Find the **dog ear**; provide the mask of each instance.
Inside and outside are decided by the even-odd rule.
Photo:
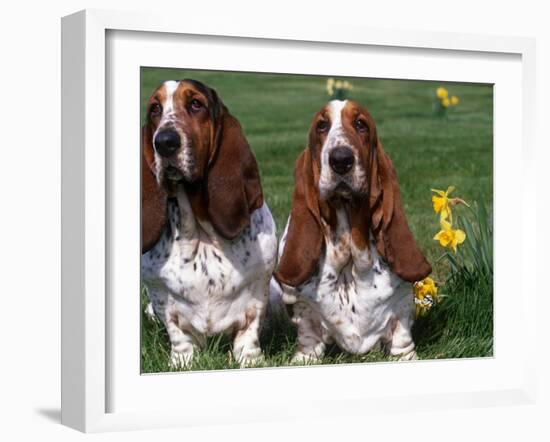
[[[294,173],[295,181],[295,186],[288,228],[286,234],[284,250],[275,277],[280,282],[293,287],[298,286],[307,280],[317,269],[322,249],[323,239],[319,205],[314,182],[311,150],[307,147],[297,160]]]
[[[250,214],[263,205],[263,196],[258,167],[254,156],[244,136],[239,122],[223,107],[216,132],[215,141],[216,147],[211,159],[207,173],[207,210],[210,221],[217,232],[223,237],[230,240],[236,238],[250,222]]]
[[[148,124],[142,128],[141,148],[141,244],[142,254],[151,249],[158,241],[164,230],[166,223],[166,205],[167,195],[163,188],[158,184],[154,170],[154,155],[152,143],[152,134]]]
[[[366,186],[366,193],[369,197],[359,197],[352,200],[350,215],[352,240],[356,248],[364,250],[368,247],[371,232],[376,237],[380,230],[382,219],[382,211],[381,207],[382,197],[382,189],[378,173],[377,154],[377,146],[378,140],[374,123],[371,118],[369,138],[369,145],[368,152],[362,158],[362,164],[364,169],[367,173],[368,182]]]
[[[377,139],[375,156],[376,166],[376,174],[371,178],[381,187],[381,198],[376,203],[371,216],[373,228],[376,233],[376,246],[378,251],[384,258],[394,273],[406,281],[413,282],[421,280],[430,274],[432,270],[431,266],[426,259],[417,245],[407,222],[398,184],[396,172],[391,160],[382,147],[381,143]]]

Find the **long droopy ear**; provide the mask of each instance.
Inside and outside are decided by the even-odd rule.
[[[239,122],[224,109],[220,118],[219,127],[215,142],[217,145],[207,172],[207,200],[208,214],[211,222],[216,231],[223,237],[230,240],[236,238],[250,222],[250,214],[263,205],[263,196],[258,167],[254,156],[244,136]]]
[[[413,282],[421,280],[430,274],[432,270],[431,266],[426,259],[417,245],[407,222],[401,198],[396,172],[392,162],[383,149],[381,144],[377,140],[376,145],[375,160],[376,172],[372,178],[375,183],[381,187],[382,198],[377,200],[378,207],[373,208],[372,221],[375,232],[377,250],[384,258],[394,273],[406,281]]]
[[[152,143],[152,135],[149,126],[145,125],[142,130],[141,175],[141,244],[142,254],[151,249],[158,241],[164,229],[166,222],[166,202],[167,196],[165,191],[158,183],[154,171],[154,155]]]
[[[294,175],[295,179],[295,186],[290,216],[290,223],[287,231],[284,249],[275,277],[280,282],[293,287],[299,286],[311,276],[317,268],[321,253],[323,241],[320,212],[317,195],[314,184],[312,158],[310,149],[306,148],[296,162]]]

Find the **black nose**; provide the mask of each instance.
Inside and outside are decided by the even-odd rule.
[[[180,148],[181,144],[180,136],[175,130],[171,129],[163,129],[156,134],[154,141],[154,145],[156,150],[161,156],[166,157],[170,157],[174,152]]]
[[[333,149],[330,154],[329,158],[329,162],[330,166],[334,172],[340,175],[343,175],[347,173],[352,169],[354,162],[354,157],[353,153],[350,148],[340,146]]]

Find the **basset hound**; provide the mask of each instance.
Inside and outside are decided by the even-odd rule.
[[[178,367],[187,364],[193,357],[194,348],[203,345],[206,337],[220,333],[233,334],[233,357],[243,365],[253,364],[262,358],[259,340],[259,332],[268,301],[268,285],[276,263],[277,247],[276,229],[272,215],[264,199],[256,160],[244,136],[239,122],[231,115],[214,90],[196,80],[165,81],[150,97],[147,106],[147,119],[142,131],[142,246],[141,269],[142,281],[147,288],[154,314],[165,324],[171,344],[171,365]]]
[[[415,345],[411,334],[413,305],[412,282],[420,280],[431,272],[431,267],[415,242],[406,220],[394,166],[379,141],[374,120],[366,109],[355,102],[334,100],[330,102],[315,115],[309,133],[309,145],[300,155],[295,166],[295,185],[290,215],[279,246],[280,260],[275,277],[283,289],[282,298],[292,312],[292,319],[298,329],[298,349],[294,358],[297,362],[322,358],[327,344],[334,341],[341,349],[354,354],[363,354],[374,348],[382,348],[403,359],[416,359]]]

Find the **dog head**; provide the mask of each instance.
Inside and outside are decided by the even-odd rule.
[[[431,267],[416,244],[406,220],[395,169],[379,140],[374,120],[366,108],[353,101],[330,101],[315,115],[309,133],[309,145],[298,158],[295,168],[295,186],[286,243],[276,276],[278,280],[290,286],[296,287],[304,282],[316,271],[325,239],[336,223],[335,208],[344,206],[348,209],[351,223],[351,237],[356,247],[363,249],[369,246],[369,237],[373,235],[377,250],[389,265],[394,273],[406,281],[417,281],[431,273]]]
[[[142,171],[142,239],[146,250],[156,240],[165,220],[165,200],[176,184],[182,184],[187,192],[196,217],[209,221],[220,235],[227,239],[234,239],[249,223],[249,214],[264,203],[257,164],[238,122],[229,112],[214,90],[196,80],[166,81],[154,91],[148,101],[146,120],[142,133],[143,166]]]

